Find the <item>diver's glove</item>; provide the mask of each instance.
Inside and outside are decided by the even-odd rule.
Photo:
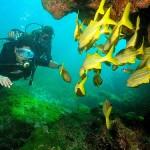
[[[64,67],[63,65],[59,65],[59,69],[60,75],[64,81],[70,83],[71,81],[71,77],[69,73]]]

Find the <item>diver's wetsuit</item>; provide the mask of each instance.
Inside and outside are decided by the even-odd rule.
[[[18,48],[25,46],[29,46],[34,53],[35,57],[34,61],[36,66],[48,66],[49,62],[52,58],[51,57],[51,37],[46,39],[40,39],[38,33],[39,35],[38,31],[35,35],[34,31],[32,34],[25,34],[19,39],[15,41],[11,41],[4,44],[0,55],[0,75],[6,76],[10,78],[13,82],[13,80],[17,80],[23,77],[27,77],[30,76],[31,72],[31,67],[24,69],[22,66],[18,65],[17,66],[16,56],[14,52],[15,47],[19,47]]]

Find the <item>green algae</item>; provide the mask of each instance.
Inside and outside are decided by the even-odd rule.
[[[59,119],[60,117],[64,112],[64,108],[58,104],[52,103],[52,102],[39,99],[36,98],[26,90],[21,88],[22,89],[17,88],[17,87],[5,92],[1,94],[3,94],[3,101],[1,102],[5,103],[5,105],[1,105],[2,107],[1,112],[2,110],[4,114],[4,110],[10,112],[10,115],[14,118],[21,121],[31,124],[35,125],[36,124],[40,125],[53,122]],[[7,108],[4,107],[9,107]]]
[[[21,99],[14,101],[14,103],[12,109],[12,115],[16,117],[16,118],[20,120],[24,120],[25,122],[32,123],[36,123],[43,124],[52,122],[56,120],[60,117],[63,112],[63,108],[60,106],[58,106],[55,104],[43,101],[32,98],[33,99],[26,97],[22,97]]]

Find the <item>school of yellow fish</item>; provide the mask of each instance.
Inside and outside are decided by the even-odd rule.
[[[100,75],[102,67],[102,63],[105,63],[109,65],[112,65],[112,69],[115,70],[120,66],[127,64],[132,64],[136,62],[136,59],[140,59],[141,61],[140,65],[133,71],[127,82],[127,87],[136,87],[144,83],[150,83],[150,47],[144,47],[144,38],[141,38],[141,45],[138,49],[136,47],[138,32],[140,28],[140,16],[137,17],[136,25],[135,28],[129,18],[130,12],[131,3],[128,2],[124,10],[122,17],[120,21],[116,22],[110,18],[111,8],[108,8],[105,12],[104,5],[106,0],[101,0],[99,7],[96,12],[94,17],[86,27],[84,26],[83,22],[80,22],[78,17],[79,11],[76,20],[76,26],[74,34],[74,38],[78,43],[78,49],[80,53],[87,51],[94,46],[96,48],[96,52],[92,54],[87,54],[83,64],[80,70],[80,81],[76,84],[75,89],[75,93],[80,96],[84,96],[86,93],[85,88],[85,84],[87,80],[87,75],[89,71],[94,71],[93,82],[95,86],[99,86],[103,83]],[[126,44],[126,48],[118,52],[114,57],[112,56],[115,50],[115,46],[120,38],[123,36],[122,30],[125,27],[134,32],[133,34]],[[100,38],[104,34],[109,35],[107,41],[102,45],[95,44]]]

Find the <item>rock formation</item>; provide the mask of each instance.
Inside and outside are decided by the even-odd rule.
[[[59,19],[71,12],[77,12],[79,9],[80,14],[79,15],[80,19],[87,19],[87,21],[91,19],[95,13],[95,12],[97,9],[101,0],[42,0],[43,7],[49,12],[57,19]],[[150,0],[130,0],[131,4],[132,2],[131,14],[132,12],[131,18],[135,23],[136,17],[134,16],[140,15],[141,21],[141,34],[145,36],[146,37],[146,41],[149,45],[150,43],[150,6]],[[105,8],[107,9],[108,7],[112,6],[112,10],[111,17],[116,20],[119,20],[122,15],[124,8],[129,0],[106,0]]]

